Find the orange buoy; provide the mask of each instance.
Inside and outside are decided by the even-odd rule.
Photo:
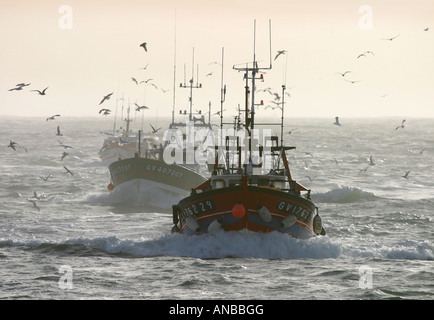
[[[236,203],[232,209],[232,212],[233,216],[237,218],[242,218],[245,214],[245,210],[246,212],[244,205],[241,203]]]
[[[107,189],[111,191],[112,190],[114,189],[114,186],[111,182],[109,185],[108,183]]]

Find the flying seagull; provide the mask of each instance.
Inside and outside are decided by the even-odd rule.
[[[99,110],[99,114],[101,114],[103,111],[103,115],[107,115],[110,114],[111,110],[110,109],[106,109],[104,108]]]
[[[374,56],[374,53],[371,51],[365,51],[365,52],[358,55],[357,58],[359,58],[363,56],[364,57],[366,57],[366,54],[370,53],[371,54]]]
[[[46,88],[42,91],[38,90],[32,90],[30,91],[35,91],[39,93],[39,95],[46,95],[45,91],[49,88],[48,87]]]
[[[39,211],[40,211],[40,208],[37,206],[35,201],[33,200],[27,200],[31,202],[32,202],[34,207]]]
[[[23,86],[17,86],[14,88],[12,88],[7,91],[14,91],[14,90],[18,91],[23,89]]]
[[[295,129],[291,129],[291,130],[286,133],[288,134],[292,134],[292,131],[296,130],[298,128],[293,128]]]
[[[11,140],[10,141],[10,142],[8,146],[9,147],[13,149],[15,152],[16,150],[15,145],[17,145],[17,143]]]
[[[147,51],[147,43],[146,42],[142,42],[144,43],[140,44],[140,47],[143,47],[146,53]]]
[[[408,174],[409,176],[410,171],[407,171],[404,176],[401,177],[408,179]]]
[[[401,35],[399,34],[391,38],[384,38],[386,39],[383,38],[382,40],[387,40],[391,41],[398,37],[399,36]]]
[[[109,94],[108,94],[105,96],[104,97],[99,104],[100,106],[105,100],[109,100],[111,96],[113,93],[113,92]]]
[[[340,74],[343,78],[347,73],[351,73],[351,71],[346,71],[342,73],[337,72],[339,73],[336,74]]]
[[[353,84],[362,81],[360,80],[351,80],[343,79],[347,82],[349,82]]]
[[[20,83],[15,86],[17,87],[25,87],[30,85],[32,83],[26,83],[28,84],[24,83]]]
[[[151,123],[150,125],[153,131],[151,132],[153,133],[157,133],[161,128],[161,127],[157,129],[155,129],[152,125]]]
[[[340,126],[342,125],[339,123],[339,117],[335,117],[335,122],[332,124]]]
[[[31,199],[36,199],[40,200],[40,198],[37,194],[35,190],[34,189],[33,195]]]
[[[59,117],[62,115],[58,114],[55,114],[57,115],[54,115],[50,117],[46,118],[46,122],[50,120],[55,120],[55,117]]]
[[[403,128],[406,126],[404,124],[406,120],[405,119],[403,120],[402,121],[401,125],[396,127],[395,130],[400,129],[398,128]]]
[[[274,62],[280,55],[285,54],[286,54],[287,51],[285,50],[279,50],[277,54],[274,59]]]
[[[64,161],[63,160],[68,154],[68,153],[64,151],[61,157],[60,161]]]
[[[51,174],[46,177],[45,178],[40,176],[38,177],[45,181],[48,181],[48,178],[52,176],[52,174]]]
[[[142,109],[150,109],[146,106],[140,106],[136,103],[135,102],[136,108],[137,106],[136,111],[140,111]]]
[[[72,176],[74,174],[65,166],[63,166],[64,168],[67,172],[68,173]]]
[[[60,126],[57,126],[57,131],[56,135],[59,136],[63,136],[63,134],[61,134],[60,130]]]

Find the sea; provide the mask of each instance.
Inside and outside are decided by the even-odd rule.
[[[116,193],[107,189],[110,177],[107,165],[103,165],[98,153],[108,133],[113,132],[113,120],[105,117],[56,117],[54,121],[41,117],[2,117],[0,121],[0,300],[147,300],[168,302],[162,315],[195,311],[184,308],[200,301],[253,304],[249,310],[260,314],[267,301],[312,300],[434,300],[434,118],[406,118],[404,128],[400,117],[340,118],[340,126],[333,124],[335,118],[285,118],[284,135],[285,144],[297,147],[287,152],[292,178],[311,190],[311,196],[318,208],[327,235],[305,240],[299,240],[276,232],[265,234],[229,232],[189,236],[171,233],[173,222],[170,207],[176,201],[168,197],[161,203],[145,203],[131,190]],[[16,142],[15,150],[8,146],[11,140]],[[166,120],[160,120],[159,126],[164,128]],[[56,135],[58,125],[63,136]]]

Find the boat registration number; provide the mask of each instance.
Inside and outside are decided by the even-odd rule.
[[[309,222],[313,214],[311,210],[304,209],[304,208],[298,205],[284,201],[280,201],[277,205],[277,209],[294,215],[297,217],[302,219]]]
[[[181,219],[185,220],[188,216],[194,216],[210,211],[215,210],[216,206],[214,201],[209,199],[210,200],[203,200],[187,206],[181,211],[180,215]]]

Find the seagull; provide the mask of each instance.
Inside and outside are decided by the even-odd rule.
[[[157,129],[156,129],[150,124],[151,127],[153,131],[151,132],[153,133],[157,133],[161,128],[161,127]]]
[[[46,177],[45,178],[40,176],[38,177],[45,181],[48,181],[48,178],[52,176],[52,174],[51,174]]]
[[[351,71],[346,71],[342,73],[337,72],[339,73],[336,74],[340,74],[343,78],[347,73],[351,73]]]
[[[424,31],[429,31],[429,27],[425,28],[424,27]]]
[[[141,69],[146,70],[149,64],[148,63],[145,67],[141,68],[138,69]]]
[[[13,149],[15,152],[16,150],[15,145],[17,145],[17,143],[11,140],[10,141],[10,142],[8,146],[9,147]]]
[[[402,121],[401,125],[396,127],[395,130],[400,129],[398,128],[403,128],[406,126],[404,124],[406,120],[405,119],[403,120]]]
[[[110,109],[106,109],[104,108],[99,110],[99,114],[101,114],[103,111],[103,115],[107,115],[110,114],[111,110]]]
[[[370,157],[370,165],[375,165],[375,161],[374,163],[372,155]]]
[[[315,157],[312,153],[308,152],[303,152],[304,154],[309,155],[312,157]]]
[[[105,96],[104,97],[99,104],[100,106],[105,100],[109,100],[111,96],[113,93],[113,92],[109,94],[108,94]]]
[[[68,173],[72,176],[74,174],[65,166],[63,166],[64,168],[67,172]]]
[[[37,194],[35,190],[34,189],[33,195],[31,199],[36,199],[40,200],[40,198]]]
[[[216,115],[221,116],[221,112],[223,111],[218,111],[212,115]],[[225,111],[226,111],[226,109],[222,110]]]
[[[57,115],[54,115],[50,117],[46,118],[46,122],[50,120],[55,120],[55,117],[59,117],[62,115],[58,114],[55,114]]]
[[[40,211],[40,208],[37,206],[35,201],[33,200],[27,200],[31,202],[32,202],[34,207],[39,211]]]
[[[286,54],[287,51],[285,50],[282,50],[278,51],[278,52],[276,56],[275,55],[274,62],[280,55],[285,54]]]
[[[67,145],[62,144],[58,145],[65,148],[64,149],[72,148],[74,147]]]
[[[68,153],[64,151],[60,160],[60,161],[64,161],[63,160],[68,154]]]
[[[400,34],[397,35],[391,38],[381,39],[383,40],[387,40],[391,41],[398,37]]]
[[[315,176],[312,178],[309,176],[305,176],[311,181],[312,181],[318,176]]]
[[[28,84],[24,83],[20,83],[15,86],[17,87],[25,87],[30,85],[32,83],[26,83]]]
[[[366,57],[366,54],[370,53],[371,54],[374,56],[374,53],[371,51],[365,51],[364,53],[358,54],[360,55],[356,57],[359,58],[363,56],[364,57]]]
[[[366,169],[362,169],[359,171],[359,175],[363,172],[367,173],[365,172],[367,171],[369,167],[364,168]]]
[[[293,128],[295,129],[291,129],[291,130],[286,133],[288,134],[292,134],[292,131],[296,130],[298,128]]]
[[[362,81],[360,80],[351,80],[343,79],[347,82],[349,82],[353,84]]]
[[[150,79],[144,80],[141,81],[140,84],[142,83],[146,83],[146,85],[149,81],[153,80],[151,77]]]
[[[146,42],[142,42],[144,43],[140,44],[140,47],[143,47],[145,51],[146,53],[147,51],[147,46],[146,48],[147,44]]]
[[[30,91],[35,91],[39,93],[39,95],[46,95],[45,91],[49,88],[48,87],[46,88],[42,91],[38,90],[32,90]]]
[[[340,126],[342,125],[339,123],[339,117],[335,117],[335,122],[332,124]]]
[[[211,72],[207,74],[206,77],[210,76],[215,72]]]
[[[407,171],[404,176],[401,177],[408,179],[408,174],[409,176],[410,171]]]
[[[7,91],[14,91],[14,90],[18,91],[23,89],[23,86],[17,86],[14,88],[12,88]]]
[[[133,77],[131,78],[133,82],[134,81],[136,84],[137,86],[138,84],[137,80]]]
[[[56,135],[59,136],[63,136],[63,134],[61,134],[60,130],[60,126],[57,126],[57,131]]]
[[[136,108],[137,106],[136,111],[140,111],[142,109],[150,109],[148,107],[143,105],[144,106],[140,106],[136,103],[135,102]]]

